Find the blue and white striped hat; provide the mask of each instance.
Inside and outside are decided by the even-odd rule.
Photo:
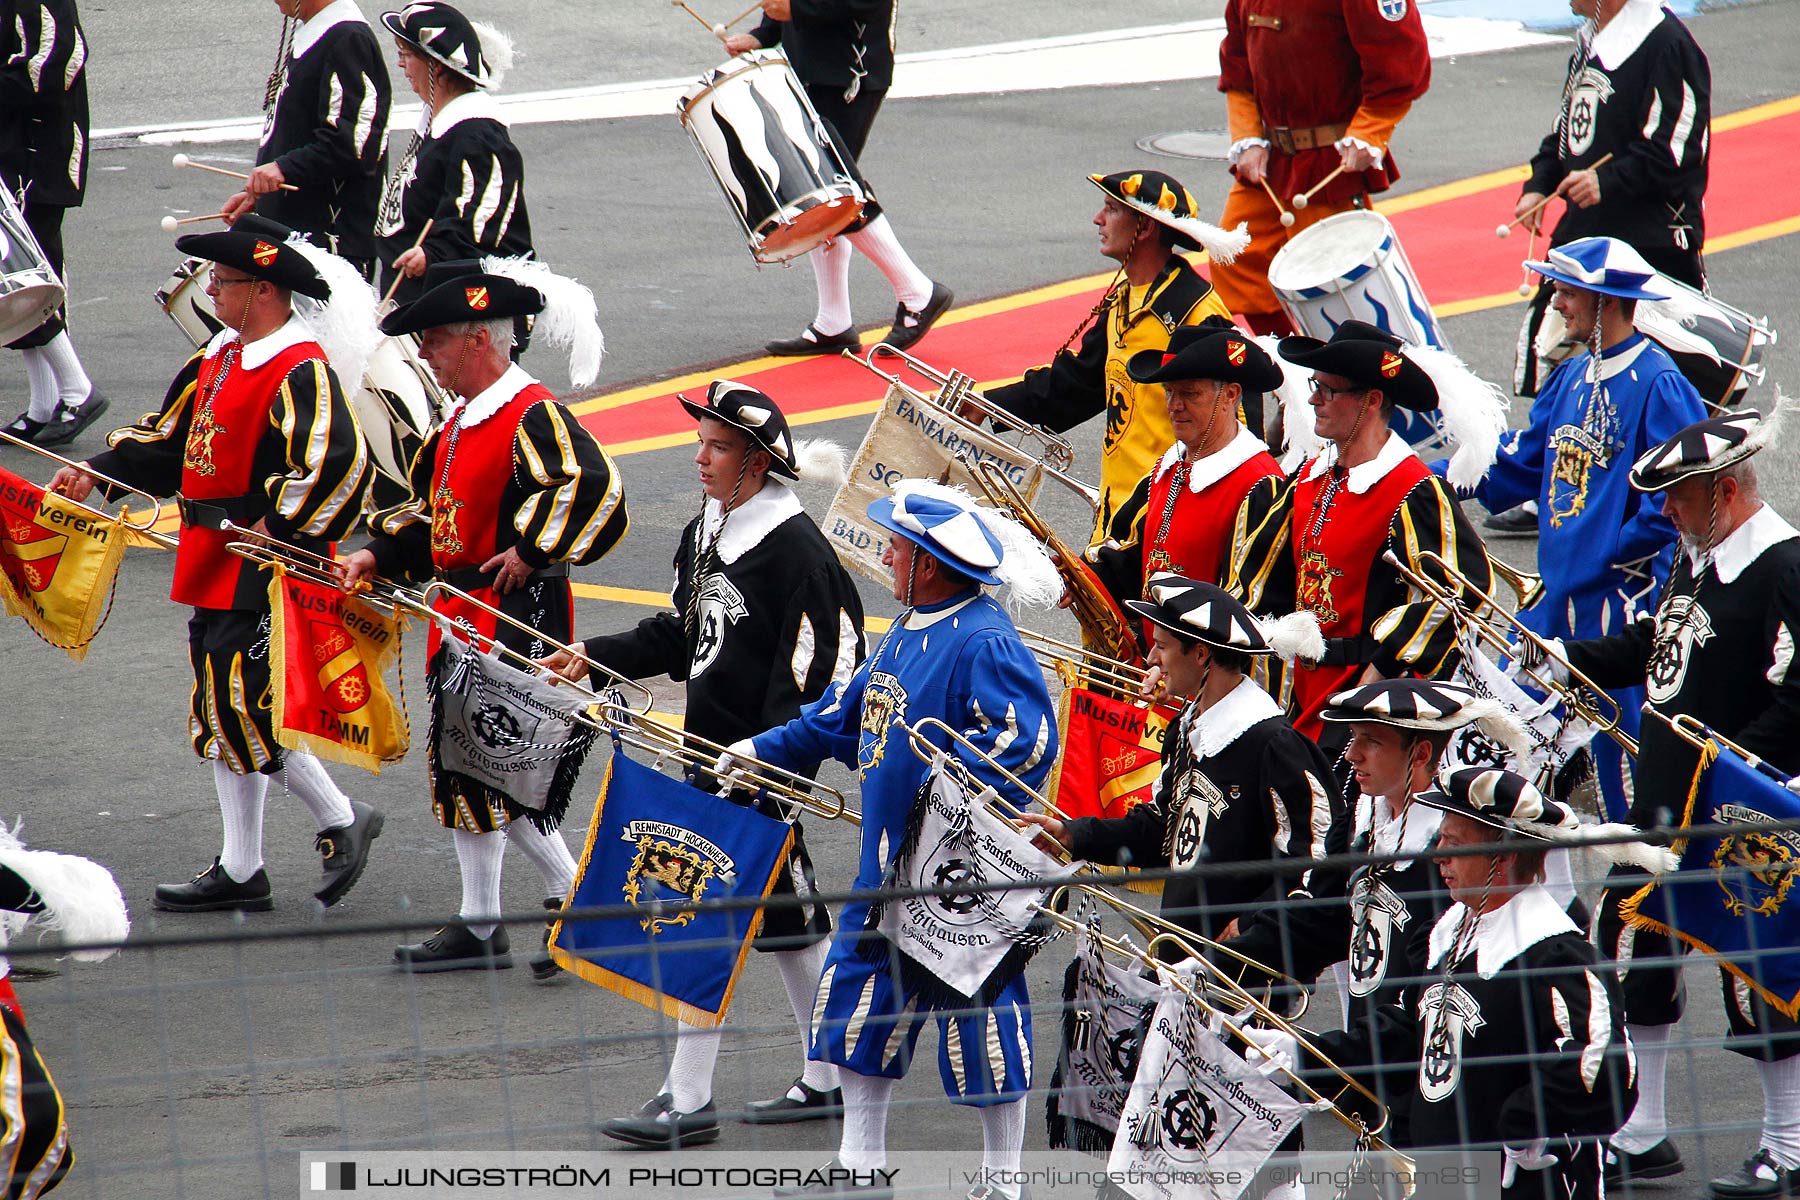
[[[1669,299],[1669,293],[1654,288],[1657,273],[1637,251],[1626,243],[1610,237],[1588,237],[1548,250],[1545,261],[1527,260],[1525,267],[1547,278],[1584,290],[1621,298],[1639,300]]]
[[[982,583],[998,587],[1005,582],[999,572],[1005,553],[1001,542],[989,528],[973,499],[943,488],[927,491],[899,488],[892,497],[877,498],[867,508],[869,518]]]

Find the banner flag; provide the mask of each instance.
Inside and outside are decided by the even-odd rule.
[[[948,1000],[992,999],[1057,932],[1035,912],[1068,870],[989,808],[986,789],[973,798],[950,759],[939,759],[922,786],[901,845],[888,874],[888,886],[903,889],[940,889],[962,884],[983,885],[1022,880],[1027,886],[1008,889],[911,896],[871,906],[867,925],[899,949],[908,983]],[[889,951],[878,939],[864,938],[862,946],[885,962]]]
[[[444,621],[437,656],[430,673],[432,708],[432,769],[454,775],[491,803],[507,800],[547,831],[555,828],[566,811],[577,776],[599,730],[584,711],[593,701],[582,693],[511,665],[495,654],[475,649],[454,626]]]
[[[1137,1072],[1122,1112],[1107,1169],[1136,1200],[1235,1200],[1282,1141],[1299,1126],[1310,1106],[1289,1096],[1273,1080],[1232,1052],[1205,1022],[1204,1009],[1178,987],[1168,985],[1158,1003],[1145,1036]]]
[[[270,568],[271,648],[270,670],[275,734],[280,745],[380,774],[381,766],[402,760],[410,747],[410,729],[404,707],[389,690],[383,676],[402,646],[402,619],[328,584],[295,575],[277,563]]]
[[[1061,752],[1053,770],[1048,792],[1059,808],[1071,817],[1118,817],[1151,797],[1152,787],[1160,773],[1166,731],[1180,711],[1170,706],[1144,707],[1080,685],[1065,689],[1059,708]]]
[[[1035,457],[992,434],[952,420],[944,411],[901,386],[892,385],[855,455],[847,479],[834,497],[821,529],[846,567],[885,585],[891,583],[891,573],[881,562],[890,535],[867,517],[867,507],[873,500],[892,496],[894,486],[903,478],[942,480],[978,495],[982,493],[956,455],[993,462],[1003,470],[1028,501],[1034,499],[1042,482],[1042,467]]]
[[[0,604],[8,615],[21,616],[41,639],[81,662],[109,614],[119,565],[128,540],[120,518],[104,516],[44,489],[5,469],[0,469]]]
[[[713,1028],[723,1021],[752,939],[761,922],[761,909],[666,909],[666,904],[767,897],[792,847],[793,829],[789,823],[707,792],[634,761],[616,744],[603,780],[568,909],[634,904],[641,914],[598,920],[556,922],[549,947],[557,963],[582,978],[690,1025]]]
[[[1163,991],[1156,981],[1104,958],[1091,924],[1077,934],[1078,949],[1066,972],[1060,1052],[1046,1104],[1050,1148],[1070,1148],[1103,1155],[1110,1153],[1122,1110],[1135,1075],[1146,1029]]]
[[[1754,828],[1800,820],[1800,799],[1759,762],[1747,759],[1709,736],[1710,731],[1694,726],[1708,741],[1699,756],[1680,825],[1750,825],[1725,835],[1676,840],[1672,845],[1680,856],[1680,871],[1647,885],[1620,904],[1627,922],[1668,934],[1717,959],[1718,964],[1790,1018],[1800,1017],[1800,896],[1794,893],[1800,878],[1800,829]]]
[[[1511,708],[1525,727],[1533,750],[1522,762],[1509,749],[1484,735],[1475,723],[1456,730],[1445,750],[1443,770],[1505,768],[1534,781],[1548,768],[1552,781],[1574,754],[1589,744],[1599,731],[1597,727],[1568,712],[1558,696],[1540,697],[1529,691],[1491,659],[1474,636],[1465,631],[1459,635],[1460,658],[1449,679]]]

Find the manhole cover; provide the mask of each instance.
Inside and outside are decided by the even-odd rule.
[[[1223,160],[1227,158],[1231,142],[1226,130],[1204,129],[1156,134],[1139,139],[1136,144],[1143,151],[1164,156],[1196,159]]]

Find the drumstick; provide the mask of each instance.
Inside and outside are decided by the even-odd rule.
[[[185,154],[179,153],[173,156],[172,165],[178,168],[192,168],[247,181],[251,177],[246,173],[239,172],[195,161]],[[284,183],[279,186],[280,190],[291,191],[301,190],[295,185]]]
[[[672,6],[681,8],[685,11],[704,27],[721,40],[726,36],[726,26],[708,23],[683,0],[671,0]]]
[[[1508,222],[1497,227],[1496,236],[1503,239],[1510,236],[1513,227],[1522,223],[1542,211],[1560,193],[1554,192],[1543,197],[1531,207]],[[1607,163],[1615,156],[1610,151],[1583,170],[1596,170]]]
[[[724,25],[724,29],[728,29],[740,23],[752,15],[758,12],[763,7],[760,1],[754,4],[732,20]]]
[[[1265,176],[1259,182],[1271,200],[1275,205],[1279,214],[1280,224],[1284,227],[1291,227],[1295,224],[1296,219],[1293,214],[1285,209],[1273,191]]]
[[[405,273],[397,269],[395,277],[382,299],[381,307],[384,307],[391,302],[402,280],[406,277]],[[430,232],[435,222],[435,218],[429,218],[424,225],[411,249],[418,249]]]
[[[218,213],[182,218],[178,219],[172,216],[166,216],[161,219],[160,226],[164,232],[174,232],[178,227],[194,223],[216,220],[226,220],[226,214]]]
[[[1318,183],[1303,193],[1296,194],[1293,198],[1292,207],[1296,210],[1304,210],[1308,205],[1312,197],[1320,190],[1324,188],[1347,169],[1347,164],[1341,163]]]
[[[1532,229],[1526,257],[1526,264],[1523,268],[1524,274],[1517,291],[1521,297],[1529,297],[1532,293],[1531,279],[1532,273],[1529,262],[1535,259],[1535,247],[1540,232],[1536,229]]]

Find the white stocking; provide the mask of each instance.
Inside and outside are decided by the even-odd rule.
[[[884,213],[861,230],[846,235],[852,243],[880,269],[891,285],[900,304],[910,311],[918,311],[930,300],[933,283],[916,265],[899,242]]]
[[[1609,1139],[1613,1148],[1624,1153],[1638,1154],[1647,1151],[1666,1138],[1665,1087],[1669,1038],[1674,1027],[1627,1024],[1627,1031],[1635,1048],[1638,1095],[1636,1104],[1625,1124]]]
[[[60,396],[54,369],[43,347],[32,347],[21,350],[29,386],[29,394],[27,414],[33,421],[48,422],[55,416]]]
[[[1764,1105],[1763,1129],[1760,1146],[1769,1150],[1779,1166],[1790,1169],[1800,1167],[1800,1057],[1791,1057],[1779,1061],[1758,1063],[1762,1081]]]
[[[814,1091],[830,1091],[838,1087],[838,1070],[833,1064],[808,1058],[811,1040],[811,1021],[817,988],[830,947],[830,939],[823,939],[812,946],[797,950],[772,952],[768,955],[778,968],[799,1031],[804,1067],[801,1080]],[[799,1089],[790,1089],[789,1097],[796,1101],[803,1101],[805,1096],[794,1094]]]
[[[983,1170],[997,1191],[1014,1200],[1020,1195],[1018,1185],[1001,1183],[990,1178],[997,1172],[1017,1173],[1020,1168],[1026,1121],[1027,1096],[1016,1100],[979,1109],[983,1132]]]
[[[838,1158],[841,1165],[852,1170],[869,1171],[886,1167],[885,1136],[889,1105],[898,1080],[862,1075],[844,1068],[839,1073],[844,1099],[843,1127]]]
[[[73,408],[87,401],[92,391],[92,384],[81,364],[66,329],[43,348],[54,371],[61,402]]]
[[[721,1048],[722,1032],[719,1028],[704,1029],[677,1022],[676,1044],[662,1091],[671,1094],[673,1107],[677,1112],[690,1113],[701,1108],[712,1099],[712,1084],[717,1057]]]
[[[809,255],[814,270],[817,295],[817,312],[812,327],[821,335],[829,336],[844,333],[853,323],[849,278],[851,260],[854,254],[850,241],[842,235],[813,250]]]
[[[472,833],[455,828],[452,833],[459,863],[462,886],[462,900],[458,915],[468,923],[471,934],[484,940],[490,937],[497,926],[494,920],[500,913],[501,868],[506,839],[501,833]]]
[[[284,753],[280,773],[285,789],[309,808],[318,832],[352,825],[355,819],[349,798],[340,790],[316,757],[303,751],[289,750]]]
[[[223,831],[220,861],[225,873],[236,882],[245,882],[263,867],[262,846],[263,813],[269,777],[258,773],[238,776],[223,761],[213,760],[214,782],[221,810]]]
[[[544,834],[528,820],[522,818],[509,822],[505,832],[506,838],[520,849],[538,870],[544,884],[546,898],[566,899],[573,886],[578,867],[560,831]]]

